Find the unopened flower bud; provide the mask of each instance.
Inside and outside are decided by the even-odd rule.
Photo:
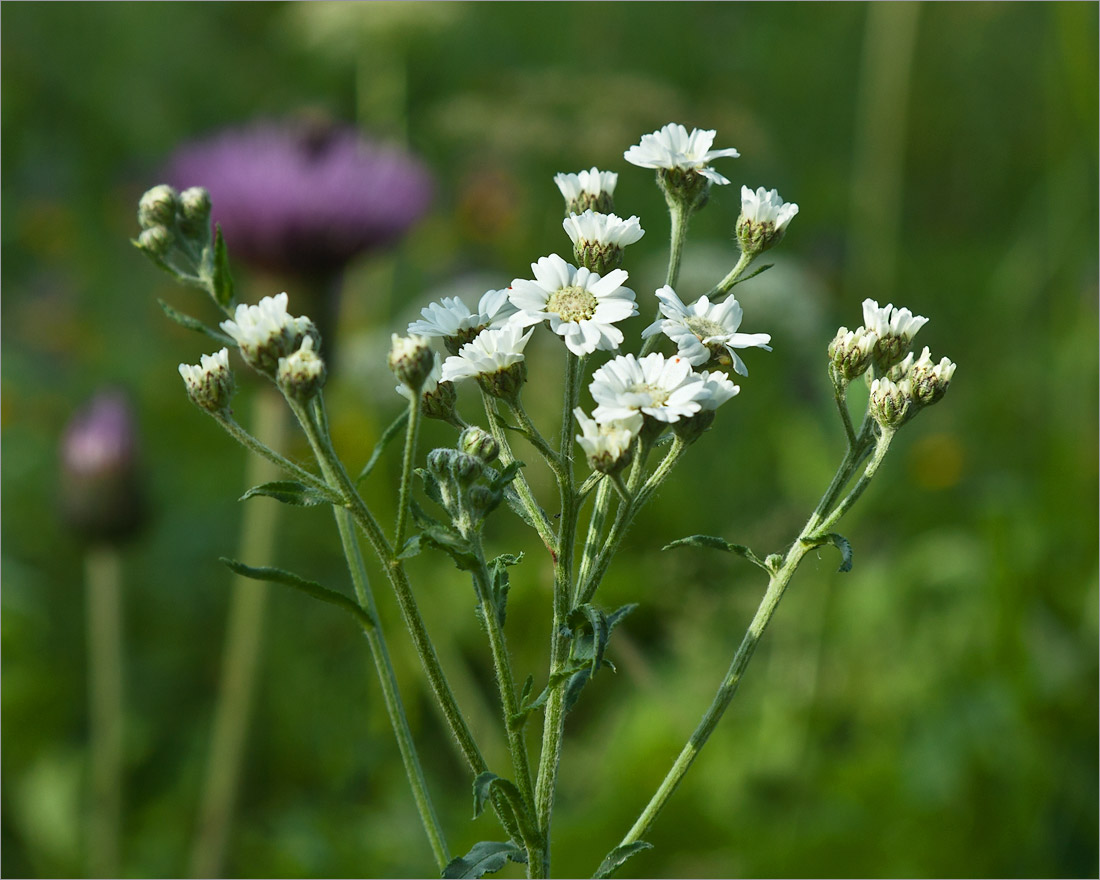
[[[896,429],[905,423],[915,411],[909,380],[904,378],[899,384],[885,378],[878,378],[873,381],[870,388],[869,411],[877,423],[885,429]]]
[[[843,378],[844,382],[851,382],[864,374],[870,365],[875,345],[878,340],[877,334],[862,327],[850,332],[846,327],[841,327],[828,347],[828,356],[836,374]]]
[[[451,477],[451,462],[454,456],[458,454],[455,450],[444,448],[438,448],[430,451],[426,459],[429,472],[439,480],[449,480]]]
[[[202,355],[199,365],[179,364],[179,373],[184,380],[189,398],[199,407],[211,413],[223,412],[228,409],[234,389],[234,379],[228,363],[228,348],[223,348],[212,355]]]
[[[130,536],[138,530],[145,517],[146,507],[139,477],[136,430],[130,406],[123,394],[112,392],[98,395],[70,421],[61,443],[61,508],[67,522],[85,538],[98,541],[118,541]]]
[[[499,490],[494,490],[484,485],[475,485],[470,487],[466,496],[468,505],[474,516],[480,519],[492,512],[500,503],[504,494]]]
[[[207,190],[201,187],[192,187],[183,191],[179,196],[180,222],[181,229],[185,235],[202,240],[208,238],[210,234],[210,224],[211,200]]]
[[[742,186],[742,209],[736,227],[736,235],[743,253],[755,256],[776,245],[782,240],[789,222],[799,211],[798,205],[784,202],[775,189],[769,191],[761,187],[754,191],[747,187]]]
[[[395,333],[391,335],[391,349],[388,356],[388,364],[390,369],[401,382],[413,392],[419,393],[432,371],[436,359],[425,337],[414,335],[403,337]]]
[[[491,464],[499,455],[499,444],[491,434],[477,426],[470,426],[464,430],[460,436],[458,446],[460,450],[475,457],[485,464]]]
[[[314,336],[307,335],[303,340],[300,349],[278,360],[277,384],[289,397],[301,403],[306,403],[314,397],[324,385],[327,373],[324,361],[314,350]]]
[[[957,366],[947,358],[943,358],[937,363],[933,363],[929,348],[925,346],[920,358],[913,363],[908,373],[908,378],[915,403],[921,407],[935,404],[944,396]]]
[[[175,242],[175,235],[167,226],[155,225],[141,231],[137,240],[137,246],[148,255],[157,258],[162,258],[168,254]]]
[[[469,486],[483,474],[484,466],[480,460],[472,455],[455,450],[450,458],[449,464],[450,474],[459,486]]]
[[[145,192],[139,201],[138,216],[139,225],[144,229],[159,226],[170,227],[174,225],[179,204],[179,198],[175,190],[167,185],[159,185]]]

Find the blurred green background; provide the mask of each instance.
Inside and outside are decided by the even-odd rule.
[[[152,520],[124,555],[126,737],[122,869],[126,876],[178,876],[186,871],[218,679],[230,576],[216,557],[235,553],[245,454],[187,401],[175,369],[210,347],[162,317],[156,297],[211,319],[208,305],[158,272],[131,247],[137,201],[177,144],[223,126],[314,108],[404,142],[434,169],[438,193],[431,213],[393,253],[359,259],[346,276],[341,365],[329,393],[338,447],[356,469],[400,404],[383,363],[388,338],[440,294],[503,287],[540,256],[567,248],[553,173],[597,166],[619,172],[618,214],[639,214],[648,235],[626,257],[646,325],[667,256],[667,217],[649,172],[625,164],[621,151],[670,120],[719,131],[715,147],[737,146],[742,156],[717,165],[732,181],[693,222],[680,291],[693,299],[731,267],[739,184],[773,187],[802,207],[767,274],[739,288],[747,331],[772,333],[774,353],[749,353],[751,376],[635,529],[601,593],[604,604],[641,603],[610,643],[620,673],[600,675],[569,719],[555,830],[555,874],[587,877],[632,823],[708,703],[764,587],[747,563],[693,549],[660,554],[663,542],[700,531],[776,552],[796,534],[843,452],[825,373],[824,348],[840,323],[856,327],[865,295],[931,317],[917,340],[960,365],[947,399],[903,430],[878,480],[841,528],[856,549],[854,571],[839,575],[834,552],[808,558],[767,634],[733,707],[650,836],[655,848],[627,863],[626,876],[1097,876],[1097,4],[941,4],[5,4],[2,15],[3,212],[2,874],[77,877],[86,872],[87,711],[82,547],[57,520],[57,438],[74,408],[105,383],[123,383],[137,402]],[[336,611],[282,591],[273,596],[239,809],[225,870],[233,876],[426,876],[433,872],[362,639]],[[447,742],[383,579],[376,579],[402,686],[453,852],[498,835],[490,815],[471,822],[469,777]],[[426,615],[467,705],[496,705],[470,588],[448,562],[422,557],[411,564]],[[543,677],[550,581],[535,543],[500,515],[490,531],[494,551],[530,551],[514,576],[508,628],[518,676]],[[325,511],[284,509],[277,563],[331,586],[347,587],[338,542]],[[392,455],[367,489],[384,516],[397,469]],[[491,766],[504,762],[503,739],[480,722]],[[549,339],[529,352],[553,376],[561,367]],[[250,300],[278,289],[235,266]],[[452,443],[450,432],[431,424],[423,447]],[[553,431],[553,402],[535,414]],[[235,402],[246,422],[250,390]]]

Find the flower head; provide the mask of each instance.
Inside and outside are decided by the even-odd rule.
[[[182,147],[171,160],[168,177],[179,186],[201,185],[209,191],[213,206],[213,219],[220,224],[234,255],[269,270],[316,274],[337,272],[356,254],[391,243],[425,213],[431,198],[431,182],[424,165],[403,151],[364,140],[354,127],[325,123],[265,123],[234,129]]]
[[[946,392],[956,369],[956,364],[944,357],[937,363],[932,360],[929,347],[924,347],[920,357],[911,363],[906,373],[915,403],[919,406],[928,406],[938,402]],[[911,353],[905,360],[912,358]]]
[[[433,365],[420,389],[421,408],[425,416],[442,420],[456,425],[460,424],[455,412],[456,395],[452,381],[442,381],[442,362],[438,353],[433,353]],[[412,399],[413,392],[402,382],[396,386],[396,391],[408,400]]]
[[[556,254],[541,259],[532,265],[534,280],[515,279],[512,283],[509,300],[521,311],[513,319],[520,327],[548,321],[552,331],[562,336],[570,351],[579,356],[597,350],[615,350],[623,340],[623,334],[614,324],[638,313],[634,292],[621,284],[629,277],[627,272],[617,269],[602,277],[586,268],[577,269]]]
[[[875,347],[879,339],[878,334],[861,326],[854,332],[842,326],[828,346],[828,355],[835,374],[845,382],[849,382],[863,375],[870,365]]]
[[[636,215],[624,220],[616,215],[599,213],[588,210],[580,214],[571,213],[562,223],[574,246],[574,256],[582,266],[600,274],[619,268],[622,262],[624,247],[638,241],[644,234]]]
[[[210,412],[220,412],[227,409],[234,390],[234,380],[228,361],[229,349],[223,348],[212,355],[202,355],[198,365],[180,364],[178,369],[187,389],[190,399],[201,408]]]
[[[327,374],[324,362],[314,349],[315,337],[307,335],[303,340],[299,349],[278,360],[277,380],[280,387],[288,396],[302,403],[308,402],[320,391],[325,382]]]
[[[643,420],[641,413],[635,412],[623,419],[616,419],[599,423],[587,417],[579,407],[574,409],[574,415],[582,431],[576,438],[586,455],[589,465],[598,473],[613,474],[623,469],[630,461],[632,444],[642,428]]]
[[[710,150],[717,131],[693,129],[690,134],[683,125],[671,123],[659,130],[643,136],[639,144],[631,147],[624,153],[624,159],[634,165],[646,168],[692,171],[715,184],[722,185],[729,184],[729,180],[708,166],[713,159],[724,157],[739,157],[739,152],[733,148]]]
[[[221,322],[220,327],[236,341],[245,360],[260,372],[274,376],[280,359],[299,349],[306,336],[313,336],[315,342],[320,342],[316,330],[308,317],[292,317],[287,313],[288,295],[284,292],[274,297],[265,297],[255,306],[243,304],[238,305],[234,314],[234,319]]]
[[[428,344],[427,338],[415,334],[403,337],[395,333],[391,337],[391,347],[388,357],[388,365],[397,378],[411,389],[418,390],[423,386],[433,369],[436,356]]]
[[[701,399],[708,395],[703,378],[693,372],[689,360],[679,357],[667,358],[658,351],[639,359],[632,354],[616,357],[595,371],[589,389],[598,405],[593,412],[596,421],[602,423],[618,419],[627,419],[638,412],[660,422],[672,423],[695,414],[702,408]]]
[[[503,326],[517,311],[509,300],[509,290],[488,290],[481,298],[476,311],[471,311],[460,297],[443,297],[439,303],[432,303],[421,311],[422,319],[409,324],[407,333],[428,337],[443,338],[445,345],[452,354],[457,354],[461,346],[471,341],[485,329]]]
[[[749,334],[737,332],[743,317],[743,309],[733,296],[719,303],[711,303],[705,295],[688,307],[683,303],[672,288],[666,285],[656,292],[664,318],[660,318],[644,330],[642,336],[646,337],[662,332],[678,344],[678,354],[695,367],[713,361],[723,364],[732,364],[736,372],[748,376],[747,367],[734,349],[754,347],[770,350],[770,334]]]
[[[509,323],[502,327],[483,330],[472,342],[462,346],[458,355],[447,358],[442,367],[442,381],[451,382],[474,377],[488,394],[506,399],[514,396],[526,378],[524,349],[532,334],[533,328],[524,335],[522,326],[516,323]]]
[[[769,191],[761,187],[754,191],[743,185],[742,190],[742,206],[736,229],[736,233],[742,249],[745,253],[758,254],[779,243],[784,235],[788,224],[798,212],[799,208],[797,204],[784,202],[775,189]]]
[[[900,361],[908,351],[915,335],[929,320],[922,316],[916,316],[907,308],[894,308],[891,303],[880,308],[875,300],[867,299],[863,302],[864,325],[866,329],[875,332],[879,338],[874,350],[874,359],[876,367],[884,373]]]
[[[868,409],[874,419],[883,429],[897,429],[916,413],[909,379],[903,379],[896,383],[884,376],[873,380],[870,387]]]
[[[581,213],[590,209],[598,212],[609,213],[613,208],[613,195],[618,176],[615,172],[601,171],[595,167],[591,169],[574,174],[559,173],[553,178],[566,202],[566,213]]]

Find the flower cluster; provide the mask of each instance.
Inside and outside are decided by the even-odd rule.
[[[299,349],[307,336],[313,337],[313,348],[319,347],[320,339],[312,321],[307,317],[292,317],[287,313],[288,295],[284,292],[272,297],[263,297],[257,305],[252,306],[241,304],[236,308],[233,319],[221,322],[220,327],[235,340],[245,360],[258,371],[270,376],[275,376],[281,358],[286,357]]]

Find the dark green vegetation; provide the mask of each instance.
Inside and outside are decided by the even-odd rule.
[[[175,367],[212,347],[164,318],[156,297],[213,320],[209,305],[158,273],[130,245],[137,201],[176,144],[224,125],[311,108],[401,136],[436,172],[436,208],[395,252],[361,259],[347,274],[338,365],[329,394],[336,444],[355,474],[402,403],[384,366],[389,337],[438,295],[504,286],[543,254],[569,253],[552,174],[595,166],[619,172],[618,214],[639,214],[647,235],[626,257],[646,325],[663,275],[669,221],[650,173],[624,163],[621,151],[668,121],[718,130],[717,147],[736,146],[743,156],[717,165],[732,181],[693,222],[679,288],[692,299],[731,268],[739,184],[774,187],[802,208],[768,273],[738,288],[748,331],[773,333],[774,353],[749,353],[750,376],[639,523],[599,597],[607,608],[638,601],[609,649],[620,673],[596,677],[569,718],[555,831],[557,875],[588,876],[629,827],[708,703],[765,585],[756,569],[736,556],[658,546],[687,534],[716,534],[765,554],[784,549],[823,490],[844,448],[825,373],[825,347],[838,325],[857,326],[865,295],[932,318],[916,340],[960,365],[947,398],[902,431],[874,485],[841,528],[854,547],[854,570],[840,575],[832,549],[800,570],[724,722],[627,872],[645,876],[1095,876],[1097,871],[1097,6],[1089,3],[904,5],[658,4],[429,4],[410,17],[380,5],[12,4],[2,10],[3,874],[81,875],[87,729],[82,549],[57,520],[57,437],[75,406],[104,383],[124,384],[137,400],[152,519],[124,556],[127,729],[123,864],[129,876],[177,876],[186,870],[221,655],[229,574],[217,557],[235,555],[244,453],[188,401]],[[271,604],[261,685],[228,871],[237,876],[418,876],[432,867],[362,639],[344,614],[280,588]],[[447,741],[383,580],[375,584],[426,771],[455,855],[496,833],[487,815],[471,823],[471,780]],[[495,691],[470,589],[447,559],[424,554],[409,566],[463,706],[495,711]],[[494,552],[529,552],[512,576],[508,623],[517,677],[544,668],[550,589],[536,546],[501,514],[488,532]],[[283,509],[278,564],[335,589],[348,584],[331,518],[323,509]],[[400,467],[395,449],[367,479],[367,499],[386,498]],[[556,376],[561,354],[548,336],[531,346],[532,373]],[[234,268],[247,300],[295,287]],[[454,442],[438,422],[425,428],[423,449]],[[481,733],[491,766],[507,764],[487,725]],[[532,412],[552,432],[556,414],[531,393]],[[253,387],[243,381],[236,408],[246,424]]]

